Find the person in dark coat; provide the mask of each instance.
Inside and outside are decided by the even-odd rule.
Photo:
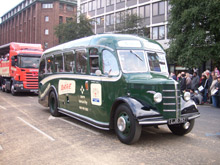
[[[192,77],[191,84],[191,89],[195,91],[196,90],[198,89],[200,80],[199,75],[198,77],[197,72],[194,72]]]
[[[186,89],[186,80],[185,76],[186,76],[184,72],[182,72],[181,75],[180,80],[179,78],[181,92],[184,93]]]
[[[215,95],[217,97],[216,101],[217,99],[217,107],[219,107],[220,109],[220,76],[218,76],[217,79],[217,83],[215,85],[215,89],[217,89],[218,90]]]

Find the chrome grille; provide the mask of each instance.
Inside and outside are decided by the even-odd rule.
[[[163,111],[166,112],[176,112],[176,117],[178,117],[180,112],[180,89],[178,84],[167,84],[163,86]]]

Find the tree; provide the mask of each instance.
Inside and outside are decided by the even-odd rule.
[[[168,58],[171,63],[176,63],[183,66],[191,68],[201,66],[205,62],[209,60],[218,61],[220,60],[219,51],[220,53],[220,26],[219,22],[220,14],[220,1],[218,0],[170,0],[170,4],[172,7],[170,12],[171,14],[169,22],[169,37],[171,38],[170,43],[170,47],[167,52],[168,52]]]
[[[85,16],[84,15],[80,15],[79,17],[79,21],[78,24],[76,20],[71,20],[66,22],[68,23],[59,24],[56,28],[55,26],[55,35],[59,38],[59,42],[62,43],[77,39],[84,37],[89,36],[94,34],[92,30],[91,20],[90,20]]]
[[[116,29],[117,33],[128,34],[135,34],[147,37],[150,37],[150,29],[146,27],[142,26],[143,25],[143,21],[140,17],[135,14],[127,14],[124,16],[125,15],[121,15],[121,19],[119,24],[118,22],[116,25]]]

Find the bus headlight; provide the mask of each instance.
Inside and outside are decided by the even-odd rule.
[[[156,103],[160,103],[162,100],[162,94],[160,93],[155,93],[154,96],[154,100]]]
[[[184,95],[184,99],[185,101],[189,101],[190,99],[190,92],[185,92]]]

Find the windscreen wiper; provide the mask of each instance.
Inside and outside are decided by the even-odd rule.
[[[132,50],[130,50],[130,53],[134,54],[134,55],[140,59],[142,61],[144,60],[137,54]]]

